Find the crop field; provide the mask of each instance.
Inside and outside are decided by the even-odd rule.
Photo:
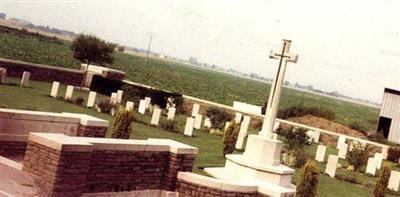
[[[268,84],[227,74],[186,65],[152,59],[146,62],[143,57],[135,56],[129,54],[115,53],[115,62],[110,67],[120,70],[125,71],[129,80],[163,89],[188,95],[228,105],[232,105],[233,101],[241,101],[253,104],[261,105],[267,96],[271,86]],[[26,35],[14,30],[4,31],[0,26],[0,57],[69,68],[79,68],[80,63],[74,59],[70,47],[70,43],[66,41],[58,41],[48,40],[30,35]],[[371,131],[375,129],[379,111],[371,107],[360,105],[290,89],[285,88],[283,92],[280,108],[282,109],[293,106],[323,107],[336,113],[336,121],[342,124],[347,125],[357,122],[363,125],[367,130]]]

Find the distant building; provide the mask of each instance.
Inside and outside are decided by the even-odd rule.
[[[400,91],[398,90],[391,89],[387,88],[385,88],[383,97],[382,102],[380,114],[378,123],[377,132],[381,132],[388,141],[400,144]]]

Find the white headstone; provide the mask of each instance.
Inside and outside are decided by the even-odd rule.
[[[338,161],[338,157],[335,155],[329,155],[325,171],[326,175],[327,174],[331,177],[335,177],[335,175],[337,167]]]
[[[387,145],[383,146],[381,150],[382,156],[382,158],[386,160],[387,159],[389,146],[385,146]]]
[[[280,124],[280,122],[275,121],[274,124],[273,131],[275,131],[279,128]]]
[[[381,169],[383,158],[383,154],[381,153],[376,153],[374,154],[374,158],[376,161],[376,167],[377,169]]]
[[[231,124],[231,122],[229,121],[225,123],[224,132]]]
[[[206,117],[204,121],[204,122],[203,126],[207,128],[211,128],[211,122],[210,118]]]
[[[5,82],[6,77],[6,73],[7,69],[5,68],[0,67],[0,84],[4,84]]]
[[[194,117],[199,113],[200,105],[196,103],[193,104],[192,113],[192,117]]]
[[[388,186],[388,188],[395,191],[399,191],[400,183],[400,172],[396,171],[393,171],[392,169],[390,176]]]
[[[52,85],[52,87],[50,95],[51,97],[55,98],[57,97],[60,83],[56,81],[54,81]]]
[[[167,119],[170,120],[174,120],[176,112],[176,108],[174,107],[170,107],[168,108]]]
[[[117,103],[121,103],[122,101],[123,91],[122,90],[118,90],[117,93]]]
[[[141,99],[139,103],[138,113],[139,112],[141,114],[145,114],[146,110],[146,101],[142,99]]]
[[[153,113],[151,120],[151,125],[158,125],[160,118],[162,110],[159,108],[154,108]]]
[[[314,141],[314,131],[310,130],[309,129],[306,133],[306,134],[308,137],[308,142],[311,143]]]
[[[116,105],[118,103],[117,98],[117,93],[113,92],[111,95],[110,100],[110,104]]]
[[[368,159],[366,171],[365,173],[368,174],[370,174],[374,176],[375,176],[376,170],[376,162],[375,158],[371,157]]]
[[[202,115],[201,114],[197,114],[195,117],[195,121],[194,126],[195,129],[200,129],[201,127],[202,119]]]
[[[315,159],[316,161],[320,162],[324,162],[326,150],[326,146],[322,145],[318,145],[316,154]]]
[[[185,129],[184,131],[184,135],[188,136],[192,136],[193,134],[194,118],[190,117],[188,117],[186,121]]]
[[[27,87],[29,85],[30,73],[31,72],[24,71],[22,77],[20,86],[23,87]]]
[[[243,114],[238,112],[236,112],[235,115],[235,121],[236,123],[240,123],[242,119]]]
[[[128,111],[133,111],[134,107],[134,102],[130,101],[127,101],[126,104],[125,109]]]
[[[87,107],[94,107],[95,102],[96,98],[96,92],[92,91],[90,91],[89,94],[87,103]]]
[[[339,149],[338,153],[338,157],[342,159],[346,159],[347,152],[348,148],[348,145],[344,143],[344,145],[343,143]]]
[[[68,85],[66,89],[66,91],[64,99],[67,100],[72,100],[73,93],[74,87],[75,86],[69,85]]]
[[[245,138],[247,135],[248,129],[250,122],[250,117],[248,116],[244,116],[243,120],[241,124],[240,129],[238,136],[238,138],[236,142],[235,147],[237,149],[244,149],[244,142]]]
[[[148,109],[150,107],[151,101],[151,97],[145,97],[144,101],[145,99],[145,109]]]
[[[318,131],[314,131],[314,138],[313,136],[314,143],[319,143],[320,136],[320,132]]]
[[[337,144],[337,147],[335,148],[339,149],[341,146],[342,143],[343,145],[346,141],[346,137],[341,135],[342,136],[339,136]]]

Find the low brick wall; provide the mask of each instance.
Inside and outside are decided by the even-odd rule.
[[[194,159],[198,149],[181,143],[170,140],[157,139],[141,140],[128,140],[81,137],[70,137],[62,134],[46,133],[30,133],[27,150],[25,154],[23,166],[23,170],[27,172],[33,176],[50,196],[81,196],[82,194],[144,190],[167,190],[171,191],[175,190],[178,171],[191,171],[193,166]]]
[[[0,67],[3,67],[7,69],[7,76],[18,77],[18,78],[22,77],[23,72],[26,71],[30,72],[30,79],[48,82],[59,81],[60,83],[78,86],[81,84],[84,75],[84,71],[71,69],[52,66],[32,63],[14,60],[0,58]]]
[[[7,109],[0,108],[0,155],[8,156],[19,155],[23,155],[25,151],[27,139],[28,139],[29,132],[43,132],[60,133],[72,136],[101,137],[105,137],[108,127],[108,121],[107,121],[83,114],[65,113],[56,113],[32,111],[23,110]]]
[[[213,178],[200,175],[188,172],[179,172],[177,182],[176,191],[180,197],[205,196],[209,196],[211,197],[216,196],[239,197],[266,197],[269,195],[258,193],[258,186],[243,185],[233,182],[234,180],[230,181],[220,180]]]

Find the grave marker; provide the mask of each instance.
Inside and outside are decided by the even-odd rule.
[[[390,176],[389,181],[388,188],[395,191],[399,191],[400,183],[400,172],[392,170]]]
[[[184,131],[184,135],[188,136],[192,136],[193,134],[194,118],[190,117],[188,117],[186,121],[185,129]]]
[[[236,112],[235,115],[235,123],[241,123],[242,118],[243,114],[238,112]]]
[[[314,131],[310,130],[309,129],[306,133],[306,135],[308,138],[307,142],[308,140],[308,144],[309,142],[311,144],[314,140]]]
[[[4,84],[5,82],[6,75],[7,69],[5,68],[0,67],[0,84]]]
[[[376,165],[376,159],[372,157],[371,156],[368,160],[367,165],[366,172],[364,173],[369,174],[370,174],[374,176],[375,176],[377,166]]]
[[[382,156],[382,158],[386,160],[387,159],[389,146],[383,146],[381,150]]]
[[[194,117],[199,113],[200,105],[196,103],[193,104],[192,113],[192,117]]]
[[[66,91],[64,99],[67,100],[72,100],[73,93],[74,89],[74,86],[70,85],[68,85],[66,89]]]
[[[89,94],[87,103],[87,107],[92,108],[90,107],[94,107],[96,98],[96,95],[97,93],[93,91],[90,91]]]
[[[343,143],[344,144],[346,141],[346,137],[341,135],[342,136],[339,136],[337,144],[337,147],[335,148],[339,149]]]
[[[347,152],[348,146],[348,145],[344,143],[344,145],[343,143],[339,149],[338,153],[338,157],[342,159],[346,159]]]
[[[275,121],[273,129],[273,131],[276,131],[280,126],[280,122]]]
[[[376,161],[376,167],[377,169],[381,169],[383,158],[383,154],[381,153],[376,153],[374,154],[374,158]]]
[[[204,121],[204,122],[203,126],[207,128],[211,128],[212,124],[211,126],[211,122],[210,118],[206,117]]]
[[[170,107],[168,108],[167,119],[170,120],[174,120],[174,119],[176,112],[176,108],[174,107]]]
[[[22,77],[20,86],[23,87],[27,87],[29,85],[30,73],[31,72],[24,71]]]
[[[125,109],[128,111],[133,111],[134,107],[134,102],[130,101],[128,101],[127,100]]]
[[[244,140],[247,135],[248,129],[250,122],[250,117],[248,116],[244,116],[243,120],[241,124],[240,129],[238,136],[238,138],[236,142],[235,147],[237,149],[244,149]]]
[[[123,91],[122,90],[118,90],[117,93],[117,98],[116,96],[117,103],[121,103],[122,101]]]
[[[146,110],[146,100],[142,99],[141,99],[139,103],[138,113],[139,112],[141,114],[145,114]]]
[[[320,136],[320,132],[318,131],[314,131],[314,133],[313,137],[314,143],[319,143]]]
[[[160,118],[162,110],[159,108],[154,108],[151,120],[151,125],[158,125]]]
[[[117,98],[117,93],[113,92],[111,95],[110,100],[110,104],[115,105],[118,103]]]
[[[322,145],[318,145],[316,154],[315,159],[316,161],[320,162],[324,162],[326,150],[326,146]]]
[[[325,171],[326,175],[327,174],[331,177],[335,177],[335,175],[337,167],[338,161],[338,157],[335,155],[329,155]]]
[[[60,83],[56,81],[54,81],[52,85],[52,87],[50,95],[51,97],[55,98],[57,97]]]
[[[145,109],[148,109],[150,107],[151,101],[151,97],[145,97],[144,101],[145,99]]]
[[[201,127],[202,119],[202,115],[201,114],[197,114],[195,117],[195,121],[194,126],[195,129],[200,129]]]

